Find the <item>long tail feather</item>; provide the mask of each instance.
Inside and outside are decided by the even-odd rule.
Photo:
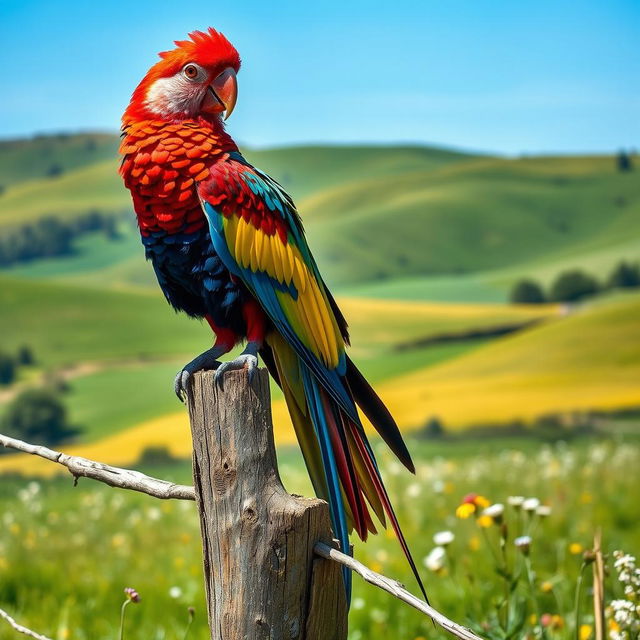
[[[352,424],[352,431],[356,443],[363,459],[369,471],[379,497],[383,504],[392,526],[423,595],[428,604],[429,603],[426,591],[407,543],[396,516],[381,478],[374,455],[364,433],[358,425]]]
[[[325,388],[313,371],[302,360],[279,333],[274,333],[268,337],[272,360],[269,364],[277,370],[278,381],[283,391],[302,451],[317,495],[325,499],[329,504],[333,530],[343,552],[350,553],[349,534],[353,528],[362,540],[366,540],[369,532],[377,532],[368,508],[374,512],[384,527],[388,518],[425,598],[426,592],[383,483],[374,454],[361,423],[351,417],[357,410],[347,412]],[[413,468],[410,457],[393,419],[368,383],[352,363],[348,361],[343,391],[358,403],[374,425],[408,467]],[[345,569],[344,576],[348,598],[351,591],[351,574]]]

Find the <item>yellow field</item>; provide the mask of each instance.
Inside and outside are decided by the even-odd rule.
[[[630,295],[603,302],[576,312],[570,316],[500,340],[448,362],[395,379],[380,386],[379,392],[399,422],[405,429],[419,427],[431,416],[439,416],[448,428],[460,428],[489,423],[501,423],[516,419],[528,420],[547,413],[640,406],[640,296]]]
[[[555,316],[559,314],[559,306],[554,304],[534,305],[509,305],[499,304],[422,302],[344,297],[339,297],[338,303],[350,326],[354,348],[358,350],[386,347],[399,343],[422,338],[440,333],[446,333],[518,323]]]

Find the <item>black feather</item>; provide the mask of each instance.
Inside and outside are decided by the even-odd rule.
[[[346,379],[356,402],[380,435],[402,463],[410,471],[415,474],[415,467],[401,434],[395,421],[387,408],[368,382],[350,359],[347,357]]]

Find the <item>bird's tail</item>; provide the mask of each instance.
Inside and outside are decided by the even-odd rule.
[[[273,362],[316,494],[329,503],[333,530],[343,552],[350,553],[349,534],[354,529],[361,540],[366,540],[369,533],[376,533],[371,511],[375,514],[384,528],[388,519],[392,526],[425,598],[425,590],[383,483],[373,451],[361,424],[350,416],[357,415],[355,408],[348,414],[323,387],[313,373],[279,334],[274,332],[267,339],[273,355]],[[361,409],[404,464],[413,472],[413,464],[395,423],[381,401],[352,362],[348,361],[346,374],[343,383],[349,397],[360,405]],[[345,582],[348,596],[350,593],[350,572],[345,569]]]

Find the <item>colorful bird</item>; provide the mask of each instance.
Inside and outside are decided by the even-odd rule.
[[[223,126],[235,106],[240,55],[223,35],[210,28],[207,32],[194,31],[171,51],[164,52],[136,88],[122,119],[121,174],[131,193],[145,251],[169,304],[191,316],[206,319],[215,335],[215,345],[184,366],[173,383],[178,397],[185,396],[191,376],[199,370],[216,370],[215,381],[222,386],[224,371],[245,368],[253,375],[259,354],[283,392],[316,494],[329,503],[333,529],[343,551],[349,552],[349,534],[353,529],[362,540],[375,530],[371,510],[384,526],[388,517],[424,594],[424,589],[382,481],[376,460],[362,425],[357,405],[408,470],[414,471],[412,460],[391,414],[344,351],[349,342],[347,323],[324,283],[304,236],[302,223],[292,200],[275,180],[249,164]],[[221,363],[218,359],[244,340],[247,346],[237,358]]]

